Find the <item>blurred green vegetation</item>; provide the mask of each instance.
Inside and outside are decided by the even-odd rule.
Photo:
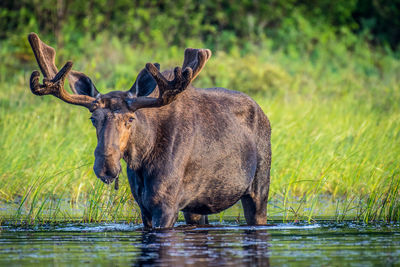
[[[295,1],[207,1],[190,3],[186,1],[86,1],[33,1],[3,1],[0,5],[0,147],[0,216],[30,222],[76,219],[84,221],[115,220],[140,221],[138,210],[131,196],[125,172],[121,178],[121,186],[118,192],[100,182],[92,171],[96,141],[95,132],[88,119],[90,115],[87,110],[66,104],[51,96],[37,97],[30,93],[28,82],[31,72],[38,68],[26,38],[29,32],[34,31],[47,43],[56,48],[59,68],[68,60],[74,60],[74,69],[85,72],[102,92],[129,89],[146,62],[160,62],[162,69],[182,65],[184,47],[205,47],[213,49],[213,56],[194,83],[198,88],[219,86],[248,93],[258,102],[272,122],[273,158],[269,218],[292,220],[325,218],[400,221],[400,106],[400,65],[398,45],[400,13],[396,2],[370,1]],[[236,206],[215,218],[222,219],[226,215],[238,216],[244,213]]]
[[[75,42],[83,35],[94,37],[100,32],[112,32],[113,36],[148,47],[155,47],[175,45],[182,46],[188,44],[189,40],[199,40],[212,49],[229,49],[239,46],[245,51],[248,44],[258,44],[266,39],[271,40],[275,48],[285,48],[289,45],[298,44],[310,50],[316,43],[329,41],[331,34],[348,36],[349,32],[354,33],[371,43],[396,48],[400,41],[400,0],[317,0],[270,0],[264,1],[244,0],[217,0],[194,1],[180,0],[175,1],[157,0],[144,1],[138,0],[92,0],[88,1],[68,0],[18,0],[20,1],[4,0],[0,4],[0,40],[14,35],[34,31],[42,34],[55,36],[58,45]],[[352,46],[355,41],[346,38],[348,47]]]

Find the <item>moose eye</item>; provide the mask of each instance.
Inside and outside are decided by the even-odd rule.
[[[128,123],[132,123],[134,120],[134,118],[133,117],[129,117],[128,121],[130,122]]]

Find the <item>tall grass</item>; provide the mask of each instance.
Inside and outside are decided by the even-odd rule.
[[[271,188],[268,212],[270,218],[284,220],[313,220],[323,218],[340,220],[353,219],[368,222],[377,220],[396,221],[400,220],[400,170],[399,166],[400,158],[400,61],[390,52],[373,50],[364,43],[359,43],[351,50],[346,49],[339,39],[304,54],[272,49],[267,42],[245,54],[233,49],[229,54],[214,50],[214,55],[194,84],[199,87],[221,86],[245,92],[253,96],[270,118],[273,130],[272,137],[273,160],[271,176]],[[119,192],[105,185],[96,178],[92,170],[96,141],[95,132],[89,121],[88,110],[66,104],[52,97],[37,97],[29,92],[28,81],[31,71],[38,68],[25,40],[22,36],[21,45],[16,47],[6,40],[0,46],[0,55],[4,62],[0,66],[0,196],[0,214],[3,220],[15,220],[20,222],[37,223],[48,221],[75,220],[87,222],[123,220],[140,222],[140,213],[132,198],[125,172],[122,177]],[[173,47],[158,49],[137,47],[106,35],[100,35],[94,40],[82,38],[78,44],[68,44],[59,50],[58,61],[60,67],[67,58],[76,61],[75,68],[88,74],[102,93],[111,90],[127,90],[133,83],[137,74],[146,62],[160,61],[162,69],[174,67],[182,62],[184,48]],[[240,221],[240,206],[236,206],[228,211],[212,218],[221,221],[231,214]],[[202,47],[201,43],[192,42],[187,46]]]

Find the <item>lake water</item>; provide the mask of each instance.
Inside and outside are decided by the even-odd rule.
[[[345,223],[320,222],[312,224],[287,224],[279,223],[269,226],[251,227],[238,225],[233,223],[219,224],[194,228],[179,224],[175,229],[160,231],[143,231],[140,225],[126,224],[68,224],[53,226],[37,226],[33,228],[24,228],[12,226],[2,226],[0,234],[0,266],[29,265],[43,266],[52,265],[97,265],[176,266],[292,266],[374,266],[381,265],[388,266],[400,264],[400,224],[382,224],[366,225],[347,222]]]

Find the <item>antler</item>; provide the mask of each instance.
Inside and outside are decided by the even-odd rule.
[[[33,94],[38,95],[52,95],[66,102],[66,103],[83,106],[91,110],[93,107],[93,103],[96,99],[93,97],[86,95],[70,95],[64,88],[65,79],[71,70],[73,64],[70,60],[65,64],[63,68],[58,72],[54,62],[55,56],[55,50],[41,41],[35,33],[32,33],[27,36],[38,64],[44,76],[43,84],[39,84],[40,71],[34,71],[31,76],[30,81],[30,87]],[[73,71],[72,70],[72,74],[78,73]]]
[[[185,90],[188,86],[192,80],[193,70],[188,66],[182,73],[182,69],[179,67],[175,67],[174,72],[175,76],[173,80],[169,81],[160,73],[158,69],[155,65],[151,63],[146,63],[146,70],[149,72],[156,82],[159,88],[159,94],[158,98],[146,97],[128,98],[127,101],[129,109],[133,110],[133,111],[141,108],[156,107],[160,107],[168,104],[172,102],[178,94]]]
[[[182,70],[188,67],[192,68],[193,72],[193,75],[192,80],[194,80],[201,71],[205,65],[206,63],[210,58],[212,53],[209,49],[200,49],[186,48],[184,54],[185,54],[184,61],[182,66]]]
[[[178,67],[174,68],[174,79],[170,81],[166,79],[156,66],[151,63],[146,63],[146,69],[151,75],[157,83],[159,90],[159,98],[144,97],[130,98],[127,99],[128,107],[132,110],[148,107],[159,107],[171,103],[179,93],[183,92],[197,76],[203,68],[211,56],[211,51],[208,49],[199,49],[187,48],[185,51],[185,56],[182,68]]]
[[[174,79],[170,81],[165,78],[156,67],[151,63],[147,63],[146,66],[147,71],[150,73],[155,80],[159,88],[159,99],[162,99],[163,104],[167,104],[173,101],[176,95],[177,95],[187,88],[190,83],[191,83],[193,75],[193,70],[189,67],[185,68],[183,72],[179,66],[174,69]]]

